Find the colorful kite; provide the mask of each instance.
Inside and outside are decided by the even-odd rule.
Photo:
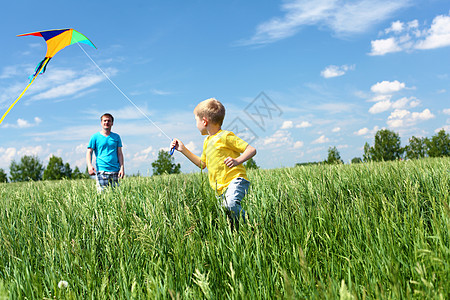
[[[50,30],[30,33],[18,35],[19,36],[39,36],[45,39],[47,46],[47,52],[45,57],[38,65],[34,74],[30,78],[30,82],[20,95],[8,109],[4,114],[0,120],[0,125],[6,116],[13,107],[23,95],[39,74],[41,74],[45,72],[47,65],[50,60],[57,52],[61,50],[67,46],[77,43],[84,43],[96,48],[94,44],[85,36],[77,31],[73,29],[60,29],[56,30]]]

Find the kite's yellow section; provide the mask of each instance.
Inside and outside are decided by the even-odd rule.
[[[47,50],[46,57],[52,58],[57,52],[61,50],[67,46],[71,44],[72,34],[73,29],[70,29],[46,41],[47,45]]]

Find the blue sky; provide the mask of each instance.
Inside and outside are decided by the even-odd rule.
[[[222,128],[234,130],[259,150],[255,160],[262,168],[289,167],[301,162],[326,160],[328,147],[336,146],[345,162],[362,155],[365,141],[372,145],[376,131],[385,128],[398,132],[404,146],[412,135],[430,137],[443,128],[450,133],[450,3],[446,0],[412,1],[407,0],[387,1],[370,0],[224,1],[105,1],[9,1],[2,4],[0,27],[2,43],[0,59],[0,111],[2,115],[25,87],[38,62],[45,56],[46,45],[43,39],[36,37],[15,37],[19,34],[50,29],[73,28],[89,37],[98,49],[82,46],[91,58],[149,119],[135,108],[102,73],[76,44],[61,50],[49,63],[46,73],[39,77],[0,125],[0,167],[9,172],[10,160],[18,160],[24,155],[38,155],[45,165],[52,153],[84,171],[86,147],[90,136],[100,129],[99,116],[106,111],[116,116],[113,130],[121,135],[124,147],[126,173],[151,174],[151,165],[161,148],[168,148],[171,136],[179,138],[200,156],[203,138],[197,130],[192,111],[199,101],[213,97],[223,102],[228,111]],[[182,172],[196,171],[195,167],[177,152],[174,159],[182,165]]]

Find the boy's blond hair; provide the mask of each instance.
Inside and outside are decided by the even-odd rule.
[[[210,122],[214,123],[215,124],[222,125],[225,115],[225,108],[221,102],[214,98],[209,98],[199,103],[194,110],[194,114],[200,118],[200,119],[204,117]]]

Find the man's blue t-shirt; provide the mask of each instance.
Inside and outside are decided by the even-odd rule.
[[[96,132],[90,139],[88,147],[93,149],[96,157],[96,167],[97,171],[116,172],[120,172],[120,166],[118,158],[118,147],[122,147],[121,137],[118,134],[111,132],[109,136],[106,137],[99,132]]]

